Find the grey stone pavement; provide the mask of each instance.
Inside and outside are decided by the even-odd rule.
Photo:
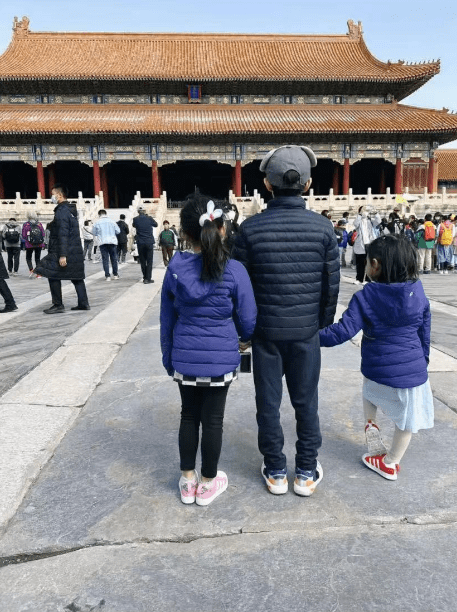
[[[179,392],[161,366],[159,339],[160,288],[164,270],[156,254],[155,285],[142,285],[137,264],[124,264],[119,282],[105,283],[98,266],[89,267],[88,292],[93,310],[46,317],[41,311],[48,304],[47,281],[17,277],[8,281],[21,308],[0,321],[2,357],[0,411],[0,612],[69,612],[208,611],[416,612],[457,610],[456,556],[457,544],[457,473],[454,465],[457,413],[457,275],[431,275],[423,281],[432,303],[433,348],[430,370],[436,410],[435,428],[414,435],[397,482],[388,482],[361,465],[364,446],[361,398],[360,351],[356,340],[323,352],[319,402],[323,444],[320,454],[325,476],[312,498],[269,495],[260,476],[261,458],[257,449],[254,392],[251,375],[243,373],[229,391],[220,468],[228,472],[229,490],[207,507],[181,504],[177,489],[179,474],[177,431],[179,420]],[[295,438],[293,412],[285,390],[282,414],[291,481]],[[343,270],[339,315],[355,290],[353,270]],[[383,437],[390,438],[393,426],[382,418]],[[65,301],[71,307],[75,296],[70,285]]]

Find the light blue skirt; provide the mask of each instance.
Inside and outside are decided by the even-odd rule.
[[[419,386],[405,389],[401,388],[395,388],[377,383],[364,377],[363,382],[363,397],[382,410],[385,415],[391,419],[400,430],[416,433],[421,429],[425,429],[432,428],[434,424],[434,410],[433,397],[429,380]]]

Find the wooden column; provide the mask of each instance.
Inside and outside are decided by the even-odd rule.
[[[332,184],[333,194],[335,195],[339,195],[340,175],[340,164],[337,162],[333,162],[333,173]]]
[[[48,169],[48,190],[49,196],[51,196],[51,192],[53,187],[56,182],[55,173],[55,167],[54,163],[50,165],[49,165],[47,169]]]
[[[100,170],[99,163],[96,159],[93,162],[93,169],[94,187],[94,191],[95,195],[98,195],[101,190],[101,185]]]
[[[433,156],[429,160],[428,170],[427,185],[427,189],[429,193],[433,193],[436,192],[437,188],[435,178],[435,169],[436,161]]]
[[[402,166],[402,162],[400,158],[396,158],[395,179],[395,184],[394,188],[395,194],[399,194],[403,193],[403,185]]]
[[[241,161],[240,160],[236,160],[235,171],[235,196],[237,197],[241,197],[242,187],[241,163]]]
[[[152,181],[152,186],[153,198],[159,198],[161,194],[160,185],[160,181],[159,170],[156,159],[151,161]]]
[[[349,194],[350,182],[350,166],[349,159],[345,157],[344,161],[343,176],[343,195],[347,195]]]
[[[3,174],[3,170],[0,164],[0,199],[4,199],[5,197],[4,183]]]
[[[106,167],[102,166],[100,169],[100,180],[101,190],[103,193],[104,204],[104,208],[109,208],[109,191],[108,184]]]
[[[45,179],[44,174],[43,165],[42,161],[37,161],[37,190],[40,194],[42,198],[46,199]]]

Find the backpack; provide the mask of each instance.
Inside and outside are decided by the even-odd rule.
[[[41,229],[37,223],[30,222],[30,227],[27,233],[27,239],[29,243],[33,246],[40,246],[43,242],[43,237]]]
[[[423,239],[427,242],[435,239],[436,231],[434,226],[433,224],[427,225],[429,224],[425,225],[424,234]]]
[[[444,246],[448,246],[452,244],[452,227],[451,225],[447,226],[443,224],[443,231],[439,239],[439,243]]]
[[[18,228],[6,226],[8,227],[7,228],[5,234],[5,239],[7,242],[14,243],[18,242],[20,238],[20,235],[17,229]]]
[[[342,243],[344,235],[342,230],[338,228],[335,228],[334,231],[335,232],[338,244],[339,245]]]
[[[350,246],[354,246],[355,241],[357,237],[357,232],[358,231],[354,230],[349,234],[348,238],[348,242]]]

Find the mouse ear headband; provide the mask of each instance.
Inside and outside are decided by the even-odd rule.
[[[206,220],[213,221],[216,219],[223,216],[223,211],[220,209],[215,209],[215,204],[211,199],[207,204],[207,212],[200,216],[199,223],[202,228]]]

